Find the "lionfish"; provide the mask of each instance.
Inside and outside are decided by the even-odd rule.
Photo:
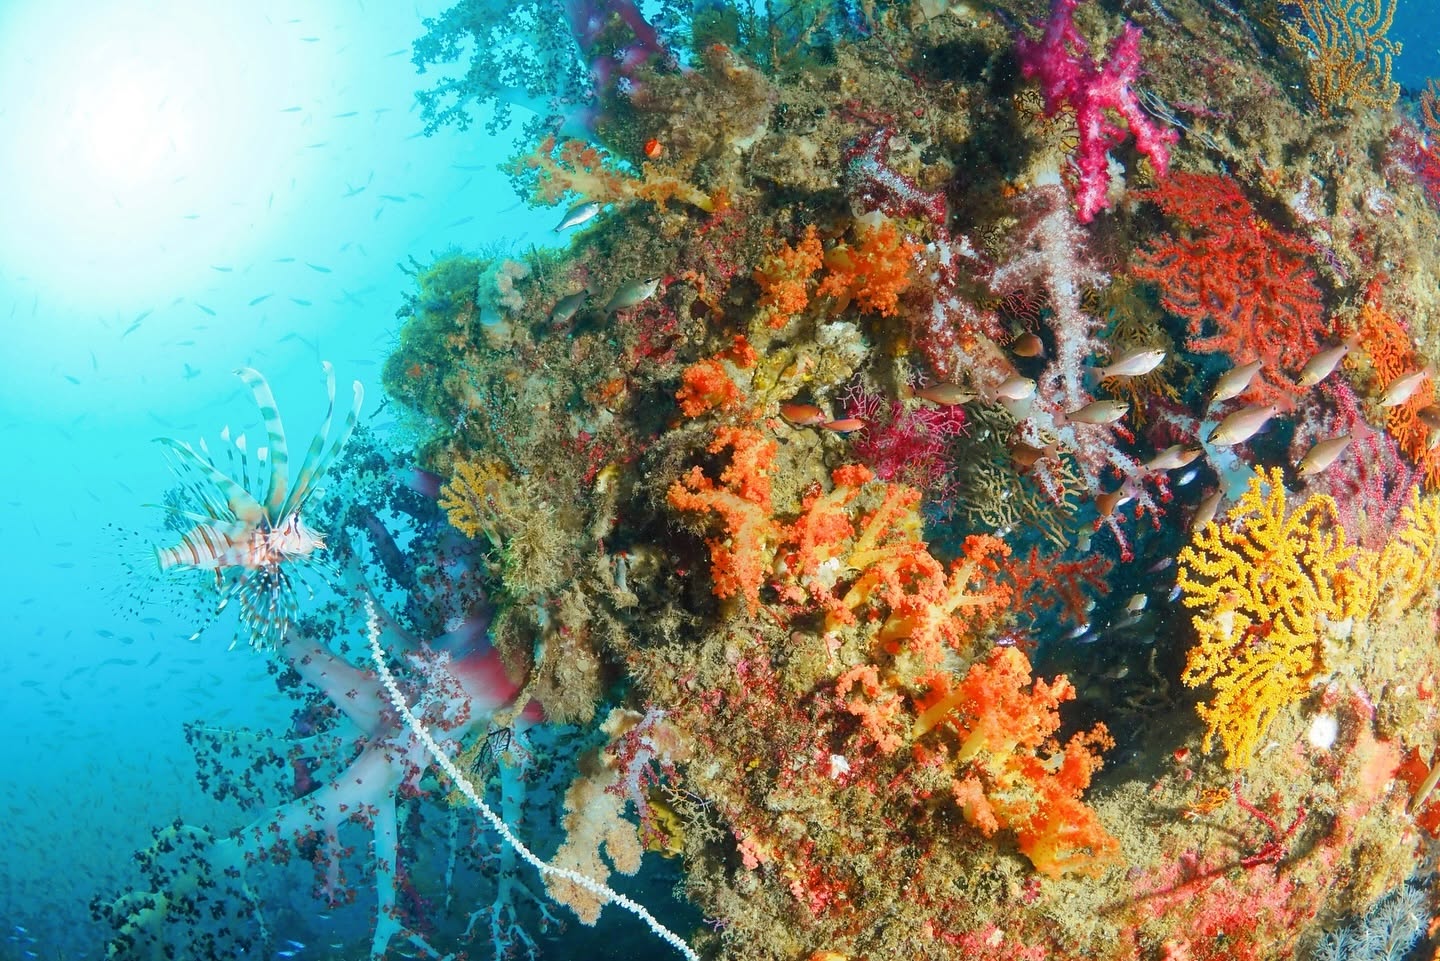
[[[227,450],[230,472],[218,468],[202,438],[198,450],[185,442],[160,437],[192,509],[176,509],[174,514],[190,525],[175,545],[155,548],[154,555],[161,571],[190,570],[213,571],[220,598],[216,614],[236,599],[240,613],[240,627],[257,651],[273,648],[297,617],[298,603],[294,573],[325,547],[323,536],[306,524],[301,511],[344,447],[356,425],[363,398],[362,384],[354,382],[354,403],[337,438],[326,449],[335,407],[335,380],[333,368],[327,361],[323,366],[327,381],[328,406],[322,426],[312,441],[293,484],[289,474],[289,450],[284,428],[268,382],[256,369],[241,368],[234,371],[251,390],[265,423],[269,447],[256,450],[257,473],[253,481],[265,484],[263,492],[252,486],[244,434],[231,441],[227,427],[220,436],[234,448]]]

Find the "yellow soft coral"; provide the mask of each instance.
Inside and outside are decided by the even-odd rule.
[[[1197,708],[1207,727],[1204,749],[1209,750],[1217,734],[1226,752],[1227,768],[1244,768],[1278,712],[1304,695],[1310,679],[1323,670],[1323,637],[1326,625],[1365,617],[1375,596],[1374,556],[1347,542],[1334,502],[1328,495],[1314,495],[1288,514],[1280,470],[1269,472],[1258,471],[1229,517],[1223,523],[1209,522],[1180,554],[1178,580],[1187,606],[1201,610],[1193,619],[1199,641],[1189,654],[1182,678],[1188,686],[1212,685],[1214,694]]]

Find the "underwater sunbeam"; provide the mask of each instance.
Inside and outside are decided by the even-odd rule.
[[[265,3],[235,7],[161,2],[70,4],[61,22],[51,4],[19,4],[0,17],[0,90],[35,92],[27,97],[8,97],[0,116],[0,184],[26,184],[24,192],[12,191],[0,233],[0,263],[48,297],[61,297],[79,309],[159,293],[216,258],[234,259],[277,226],[272,206],[277,184],[290,183],[297,166],[315,163],[303,157],[303,141],[316,132],[292,124],[277,135],[276,115],[294,89],[312,89],[327,60],[303,52],[292,24]]]

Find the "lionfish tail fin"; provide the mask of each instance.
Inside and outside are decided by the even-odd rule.
[[[286,504],[289,483],[288,462],[288,447],[283,423],[268,382],[260,372],[252,368],[244,367],[235,370],[235,374],[250,388],[264,421],[268,437],[268,447],[269,477],[263,502],[268,518],[277,524],[283,515],[282,507]]]

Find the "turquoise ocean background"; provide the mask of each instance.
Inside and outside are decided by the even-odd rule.
[[[0,940],[0,958],[100,959],[105,931],[89,918],[89,898],[134,884],[133,853],[178,814],[191,823],[232,824],[236,817],[199,790],[181,724],[198,718],[223,726],[283,727],[287,716],[258,657],[218,629],[189,640],[196,627],[190,610],[135,604],[144,584],[124,572],[145,546],[132,532],[155,526],[155,503],[172,481],[154,437],[194,440],[258,426],[252,400],[232,369],[253,365],[270,379],[296,444],[305,444],[324,407],[323,359],[334,363],[342,395],[353,378],[367,386],[364,419],[375,428],[390,423],[378,377],[411,279],[400,267],[444,252],[552,243],[557,211],[528,211],[495,169],[517,146],[475,127],[424,137],[413,92],[431,82],[410,64],[410,44],[445,3],[263,0],[248,3],[0,0],[0,506]],[[1400,0],[1392,35],[1406,45],[1395,76],[1412,91],[1440,72],[1439,6],[1425,0]]]

